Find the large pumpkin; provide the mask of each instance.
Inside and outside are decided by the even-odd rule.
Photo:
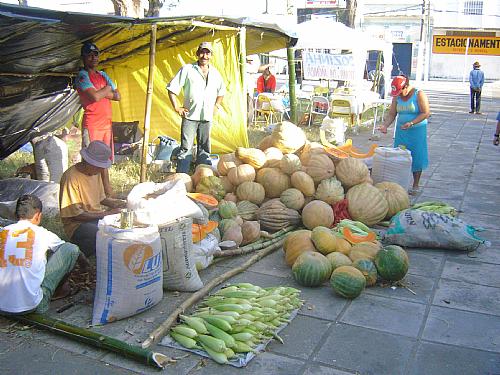
[[[285,154],[282,158],[280,162],[280,168],[284,173],[288,175],[292,175],[294,172],[301,171],[302,169],[302,165],[300,160],[298,156],[294,154]]]
[[[238,147],[235,153],[236,157],[243,163],[249,164],[256,169],[262,168],[265,164],[267,160],[264,151],[254,148],[248,148]]]
[[[317,250],[321,253],[325,255],[336,251],[337,238],[329,228],[318,226],[313,229],[312,232],[311,238]]]
[[[292,123],[287,121],[283,121],[282,123],[277,125],[274,129],[271,135],[272,146],[277,148],[281,150],[284,154],[289,153],[293,153],[303,147],[306,141],[306,136],[304,132],[298,127]]]
[[[362,183],[349,189],[346,195],[348,202],[348,210],[349,214],[353,220],[359,221],[369,226],[373,225],[383,220],[386,216],[388,209],[388,204],[382,193],[376,188],[374,186],[367,183]]]
[[[300,171],[296,171],[298,172],[293,173],[291,177],[291,185],[295,188],[299,190],[306,196],[313,196],[315,192],[315,186],[314,181],[311,176],[309,176],[306,172]]]
[[[319,200],[323,201],[331,205],[336,203],[344,199],[344,189],[341,184],[336,177],[332,177],[321,181],[316,190],[315,194],[315,198]]]
[[[319,184],[323,180],[333,177],[335,172],[335,167],[333,161],[325,154],[317,153],[312,155],[309,159],[307,163],[303,163],[306,173],[314,179],[315,184]]]
[[[391,281],[398,281],[404,278],[409,268],[409,259],[405,250],[398,246],[394,245],[388,245],[380,250],[375,258],[375,264],[380,275],[383,279]]]
[[[220,179],[226,193],[230,193],[234,192],[235,188],[227,176],[220,176],[219,179]]]
[[[336,168],[336,176],[341,182],[343,186],[347,189],[364,182],[369,178],[369,171],[365,163],[360,160],[355,158],[350,157],[340,161]]]
[[[260,141],[257,147],[259,149],[263,151],[265,151],[267,148],[272,147],[272,141],[273,143],[272,137],[271,135],[267,135]]]
[[[241,229],[243,238],[241,245],[245,245],[254,242],[260,238],[260,223],[257,221],[246,221],[241,225]]]
[[[280,196],[280,201],[287,207],[291,209],[298,210],[302,209],[305,203],[305,199],[303,193],[299,190],[295,188],[289,188],[282,192]]]
[[[332,271],[336,269],[341,266],[349,265],[353,265],[351,259],[347,256],[339,252],[334,252],[326,255],[326,256],[329,261],[332,268]]]
[[[265,197],[265,191],[263,186],[255,182],[244,182],[238,186],[236,190],[237,195],[239,200],[246,200],[258,205],[262,203]]]
[[[294,226],[299,224],[301,220],[298,211],[287,208],[279,199],[272,199],[262,204],[257,213],[257,218],[260,222],[262,229],[273,232],[275,232],[290,226]]]
[[[219,160],[217,164],[217,169],[220,176],[226,176],[229,170],[232,168],[236,167],[242,163],[236,157],[234,151],[233,153],[223,154],[219,156]]]
[[[261,184],[264,188],[266,197],[271,198],[276,198],[280,197],[281,193],[290,187],[290,177],[282,172],[279,168],[263,168],[257,172],[256,181]]]
[[[410,207],[410,201],[409,196],[406,190],[400,185],[396,183],[392,182],[380,182],[374,186],[382,193],[386,200],[388,204],[388,211],[385,219],[389,219],[399,212]]]
[[[264,152],[266,156],[267,160],[265,165],[263,166],[270,168],[280,168],[280,162],[283,156],[283,153],[278,148],[274,147],[269,147],[271,148],[267,148]]]
[[[254,181],[256,175],[255,170],[251,165],[247,164],[242,164],[238,166],[233,168],[232,168],[227,172],[227,176],[229,180],[233,186],[237,186],[244,182],[249,181]]]
[[[325,256],[317,252],[304,252],[296,259],[292,267],[292,274],[297,283],[303,286],[310,287],[314,287],[322,285],[329,278],[332,271],[330,263]]]
[[[307,142],[304,146],[300,151],[300,157],[301,163],[305,165],[309,163],[311,157],[316,154],[325,154],[326,156],[326,152],[324,148],[320,143],[316,142]]]
[[[228,219],[236,217],[238,214],[237,204],[231,201],[221,200],[218,205],[219,215],[224,219]]]
[[[362,259],[374,260],[378,252],[380,251],[381,247],[379,243],[371,242],[361,242],[356,244],[352,245],[349,255],[350,259],[354,262],[357,260]]]
[[[330,279],[330,283],[335,292],[340,295],[344,297],[349,299],[353,299],[359,296],[364,289],[366,284],[366,279],[362,272],[356,268],[352,266],[341,266],[333,271]]]
[[[359,270],[360,270],[365,277],[366,281],[366,286],[371,286],[376,284],[378,274],[377,271],[375,264],[370,260],[366,259],[360,259],[355,261],[354,261],[352,265]]]
[[[237,204],[238,215],[244,220],[255,220],[256,216],[256,213],[259,207],[255,204],[249,201],[245,200],[241,201],[240,200]]]
[[[307,251],[311,252],[315,252],[316,250],[313,243],[311,239],[311,231],[307,230],[298,230],[288,234],[285,238],[283,245],[283,250],[285,254],[285,262],[288,266],[292,266],[299,255]]]
[[[207,165],[201,164],[196,167],[194,172],[192,176],[191,176],[193,183],[195,189],[200,182],[203,177],[214,176],[214,173],[211,167]]]
[[[334,219],[333,208],[326,203],[318,200],[314,200],[309,203],[303,208],[302,213],[302,221],[305,227],[309,229],[313,229],[319,226],[327,227],[328,228],[332,226]]]
[[[196,185],[196,192],[203,193],[211,195],[219,201],[223,199],[226,193],[223,185],[221,181],[218,177],[214,176],[207,176],[201,178],[200,182]]]

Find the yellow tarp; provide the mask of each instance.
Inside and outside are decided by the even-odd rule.
[[[242,71],[240,64],[239,35],[237,30],[211,30],[205,37],[192,39],[176,46],[165,48],[162,44],[160,38],[157,44],[154,77],[154,84],[150,130],[151,128],[150,141],[154,140],[158,135],[166,135],[180,141],[180,129],[181,119],[171,106],[167,93],[166,86],[182,65],[196,61],[195,51],[200,42],[209,41],[213,43],[214,50],[211,62],[220,72],[226,84],[226,93],[222,104],[223,108],[218,115],[214,117],[211,134],[212,152],[217,153],[226,153],[234,151],[237,146],[248,147],[248,138],[246,124],[246,94],[242,82]],[[102,67],[117,84],[121,97],[121,102],[113,102],[113,121],[133,121],[138,120],[142,130],[144,123],[149,57],[149,49],[145,49],[140,52],[119,61],[111,62]]]

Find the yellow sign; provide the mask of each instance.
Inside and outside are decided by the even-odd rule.
[[[479,37],[455,36],[433,35],[433,53],[440,54],[465,54],[467,44],[468,48],[467,55],[491,55],[496,56],[500,55],[500,37]]]

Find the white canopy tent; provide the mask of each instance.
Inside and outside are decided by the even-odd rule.
[[[383,71],[385,78],[385,93],[390,92],[390,80],[392,68],[392,43],[373,37],[359,30],[350,28],[341,23],[318,19],[298,24],[293,28],[299,39],[294,49],[328,49],[351,50],[353,55],[355,75],[355,80],[351,85],[360,87],[363,80],[366,61],[368,51],[382,51],[384,56],[384,64]]]

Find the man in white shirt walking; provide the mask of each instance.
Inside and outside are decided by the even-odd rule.
[[[213,52],[211,42],[202,42],[199,46],[196,53],[198,60],[193,63],[184,65],[178,72],[167,87],[169,98],[176,112],[182,117],[181,130],[181,144],[180,151],[177,156],[177,173],[188,173],[192,156],[192,148],[196,137],[197,145],[196,164],[211,164],[210,157],[210,129],[213,117],[220,109],[225,90],[221,74],[209,63]],[[177,97],[183,90],[184,100],[182,105]]]
[[[39,226],[42,216],[42,204],[39,198],[33,195],[23,195],[18,200],[16,206],[16,215],[18,222],[5,227],[0,230],[0,296],[0,312],[14,314],[33,312],[43,313],[48,310],[49,303],[58,285],[73,268],[80,254],[79,248],[73,244],[64,242],[55,234]],[[52,252],[47,261],[47,251]]]

